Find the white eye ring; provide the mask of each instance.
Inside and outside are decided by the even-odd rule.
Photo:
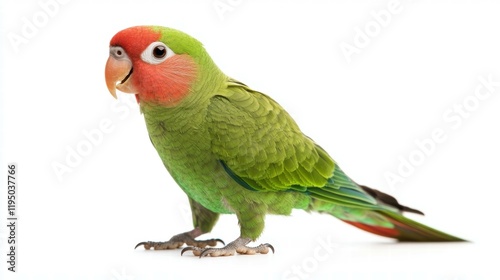
[[[167,59],[175,54],[170,48],[163,43],[161,42],[152,42],[141,54],[141,59],[145,62],[151,64],[157,64],[161,63]]]

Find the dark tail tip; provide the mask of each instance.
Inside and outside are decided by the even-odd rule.
[[[378,201],[387,205],[389,205],[398,209],[403,212],[415,213],[416,214],[424,215],[424,213],[419,210],[415,209],[399,204],[399,203],[394,197],[390,195],[363,185],[359,185],[363,190],[373,197]]]
[[[424,213],[416,209],[411,208],[403,205],[399,205],[401,206],[400,210],[405,212],[418,214],[422,215],[426,215]]]

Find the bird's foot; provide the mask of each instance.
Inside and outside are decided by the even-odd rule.
[[[174,236],[168,241],[164,242],[156,242],[152,241],[142,242],[138,243],[135,247],[136,248],[143,245],[146,250],[152,248],[156,250],[160,250],[175,249],[179,248],[185,244],[201,248],[204,248],[208,246],[216,246],[218,242],[225,244],[221,239],[195,240],[193,236],[193,233],[196,229],[194,231],[182,233]]]
[[[203,257],[208,256],[216,257],[223,256],[230,256],[235,255],[235,253],[251,255],[259,253],[262,254],[267,254],[271,249],[274,254],[274,247],[267,243],[255,247],[251,247],[245,246],[252,240],[249,238],[243,238],[239,237],[234,241],[222,248],[208,248],[204,249],[199,247],[193,246],[184,248],[181,252],[181,256],[185,251],[192,251],[195,256]]]

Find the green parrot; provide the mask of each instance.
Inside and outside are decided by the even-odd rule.
[[[198,40],[178,30],[159,26],[137,26],[120,31],[110,40],[110,54],[106,64],[105,75],[108,90],[116,99],[116,90],[134,94],[144,117],[150,139],[169,173],[188,197],[192,213],[194,229],[174,236],[166,242],[142,242],[136,245],[158,250],[179,248],[186,244],[180,255],[188,250],[197,256],[223,256],[274,252],[273,246],[267,243],[252,247],[247,245],[260,236],[264,228],[266,214],[291,215],[292,208],[327,213],[347,223],[369,232],[401,241],[465,241],[459,238],[434,229],[404,217],[401,212],[423,213],[402,205],[392,196],[356,183],[347,176],[325,150],[303,133],[289,114],[273,99],[224,74],[216,65]],[[220,214],[236,214],[240,228],[240,236],[226,245],[221,239],[195,240],[199,236],[212,230]],[[219,241],[224,247],[215,248]]]

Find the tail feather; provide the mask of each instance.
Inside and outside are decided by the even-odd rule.
[[[409,212],[417,214],[424,215],[424,213],[419,210],[408,207],[409,206],[402,205],[392,196],[388,194],[384,193],[380,191],[363,185],[359,185],[362,189],[378,201],[385,204],[392,206],[403,212]]]
[[[421,211],[402,205],[392,196],[372,188],[357,184],[344,174],[341,169],[337,165],[333,175],[325,186],[320,188],[314,187],[307,188],[306,193],[313,198],[309,209],[320,212],[326,212],[338,218],[343,221],[361,229],[381,236],[394,238],[400,241],[435,242],[450,241],[466,241],[462,239],[448,234],[424,225],[403,216],[401,212],[410,212],[423,215]]]
[[[398,238],[396,237],[400,234],[399,233],[396,229],[384,227],[365,224],[361,223],[362,222],[357,222],[346,220],[341,220],[343,221],[358,228],[371,233],[382,236],[392,238]]]
[[[427,226],[405,217],[397,212],[370,210],[384,217],[392,226],[391,228],[367,224],[362,222],[343,220],[343,221],[361,229],[372,233],[386,237],[394,238],[400,241],[425,242],[467,241]]]

